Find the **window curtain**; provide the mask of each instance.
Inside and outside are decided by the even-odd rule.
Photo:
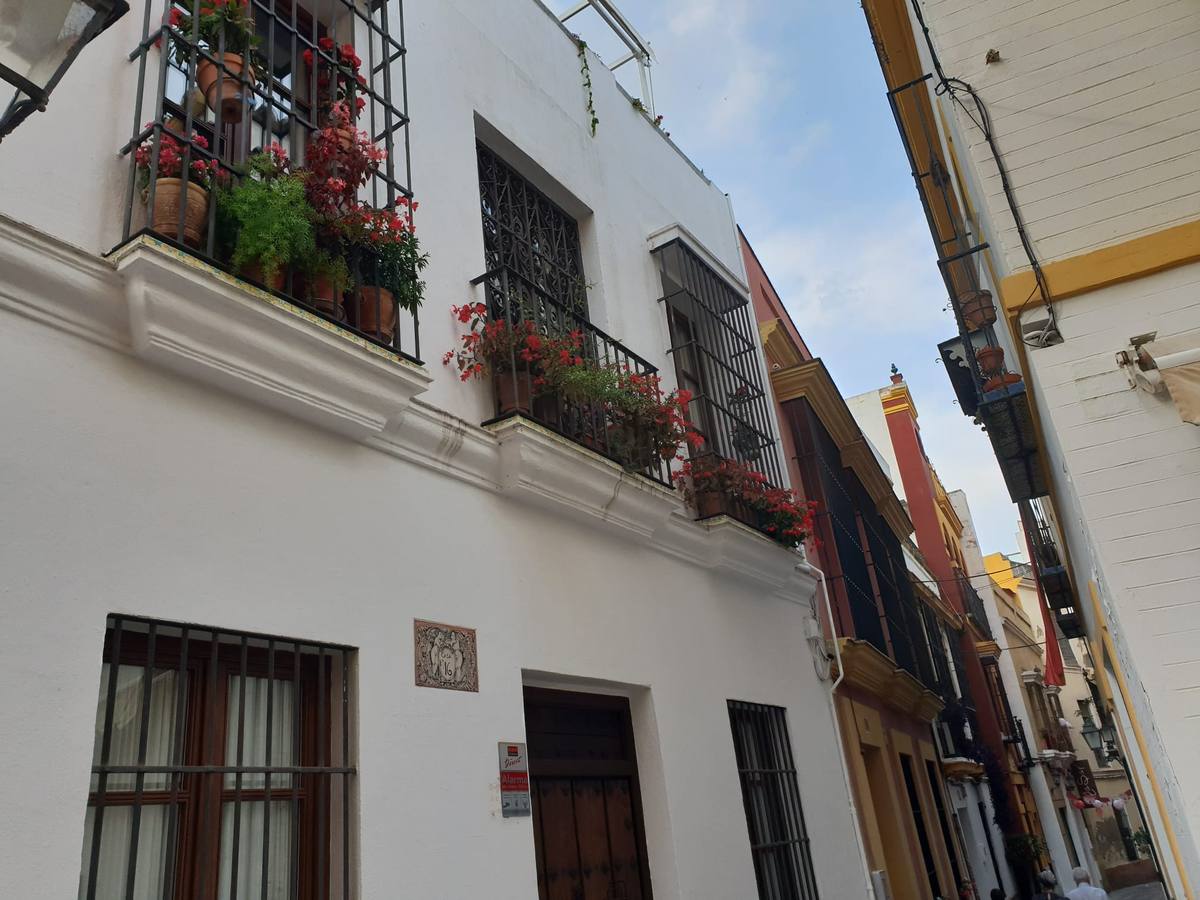
[[[222,806],[219,896],[222,900],[235,897],[285,900],[289,897],[292,872],[293,809],[290,799],[277,800],[274,791],[290,792],[293,776],[283,773],[271,774],[272,798],[268,817],[266,798],[227,800]],[[295,727],[294,684],[289,681],[247,677],[245,681],[245,716],[242,725],[241,766],[290,766],[295,764]],[[225,765],[237,765],[239,716],[243,678],[231,675],[228,688]],[[268,783],[264,773],[249,773],[241,776],[241,791],[262,791]],[[238,777],[227,772],[224,785],[226,792],[235,790]],[[233,872],[235,817],[237,829],[237,873]],[[267,892],[262,894],[264,863],[267,870]],[[271,706],[270,727],[268,731],[267,711],[269,701]],[[270,761],[267,757],[268,732],[270,739]]]
[[[113,707],[109,759],[109,765],[137,765],[146,671],[145,667],[122,665],[118,667]],[[105,805],[95,888],[96,898],[125,898],[134,813],[132,805]],[[137,900],[161,899],[167,853],[168,807],[144,802],[139,819],[137,857],[133,897]],[[151,677],[145,765],[160,766],[173,762],[175,725],[177,672],[173,670],[156,670]],[[100,765],[111,667],[106,663],[102,671],[95,725],[93,765]],[[92,842],[98,810],[89,805],[86,815],[80,881],[80,899],[87,896]],[[136,791],[138,777],[131,773],[117,773],[107,776],[106,793]],[[169,789],[168,774],[146,774],[143,779],[143,791],[149,793]],[[91,791],[98,791],[100,777],[91,775]]]

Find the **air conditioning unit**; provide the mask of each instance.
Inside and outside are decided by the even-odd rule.
[[[874,892],[875,900],[892,900],[892,895],[886,870],[872,870],[871,875],[872,888]]]

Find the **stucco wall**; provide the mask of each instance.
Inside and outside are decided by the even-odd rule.
[[[1194,88],[1200,71],[1200,11],[1188,0],[1084,0],[1070,3],[1031,3],[1012,0],[982,5],[968,0],[936,0],[922,4],[946,73],[970,82],[986,102],[1025,222],[1043,261],[1053,261],[1200,217],[1200,103]],[[954,114],[980,175],[986,199],[1011,269],[1027,267],[991,154],[980,133],[961,110]],[[1000,62],[984,63],[989,48],[1000,51]]]
[[[729,697],[787,706],[818,877],[825,896],[848,896],[861,879],[825,692],[815,675],[805,638],[806,609],[599,532],[463,485],[6,313],[0,337],[8,387],[1,402],[7,438],[0,443],[0,485],[5,511],[0,529],[0,601],[6,622],[0,642],[0,706],[8,723],[0,775],[6,783],[0,894],[72,897],[78,873],[105,615],[123,612],[358,646],[362,896],[392,894],[402,873],[405,896],[531,898],[535,893],[530,821],[498,818],[495,741],[523,739],[522,672],[542,672],[636,686],[635,704],[646,704],[636,733],[656,895],[721,899],[753,893],[753,874],[726,706]],[[479,628],[481,691],[477,696],[413,687],[412,618],[426,618]]]

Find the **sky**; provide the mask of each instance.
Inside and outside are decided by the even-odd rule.
[[[892,362],[901,370],[916,402],[923,443],[947,490],[965,489],[984,552],[1016,552],[1016,516],[985,434],[959,411],[935,345],[957,331],[936,265],[932,242],[886,98],[885,86],[861,7],[851,0],[617,0],[617,6],[654,49],[653,84],[656,108],[673,140],[732,199],[737,219],[813,353],[822,358],[845,397],[887,385]],[[606,59],[620,58],[615,46],[589,10],[569,22]],[[621,81],[637,96],[636,66],[622,68]]]

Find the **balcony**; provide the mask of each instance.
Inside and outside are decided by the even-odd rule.
[[[403,33],[399,0],[368,4],[347,0],[308,4],[271,0],[225,4],[220,15],[202,14],[198,0],[168,1],[158,19],[147,4],[141,41],[129,56],[139,67],[131,137],[120,150],[128,165],[120,250],[154,245],[191,262],[189,270],[247,291],[241,296],[295,312],[298,318],[407,362],[420,364],[419,321],[424,260],[415,233],[409,160]]]
[[[1076,595],[1066,568],[1056,544],[1048,511],[1041,501],[1036,499],[1019,504],[1022,519],[1033,556],[1034,568],[1045,598],[1064,637],[1069,638],[1079,638],[1085,636],[1084,625],[1076,604]]]
[[[968,619],[979,633],[983,635],[985,640],[993,639],[984,603],[967,576],[960,570],[955,570],[956,581],[965,612]]]
[[[481,320],[472,324],[471,332],[485,335],[487,345],[474,351],[473,359],[486,357],[494,400],[494,414],[485,426],[514,417],[523,417],[615,463],[627,471],[666,487],[671,487],[670,462],[684,449],[677,443],[662,442],[664,432],[653,419],[658,410],[657,369],[533,281],[510,268],[498,268],[477,277],[471,283],[485,286],[486,307]],[[546,358],[549,352],[569,354],[572,367],[559,378],[552,377],[558,361]]]

